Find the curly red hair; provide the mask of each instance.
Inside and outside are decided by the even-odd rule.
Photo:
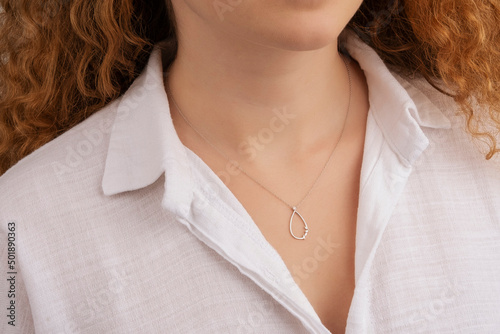
[[[85,119],[124,93],[144,67],[154,44],[165,39],[170,40],[168,51],[171,62],[175,57],[177,48],[174,16],[169,1],[161,0],[140,1],[126,0],[0,0],[0,73],[0,175],[25,156]],[[496,135],[500,128],[500,32],[500,1],[494,0],[365,0],[349,25],[358,35],[375,49],[386,63],[393,65],[410,74],[418,73],[434,84],[439,80],[445,83],[448,91],[460,106],[466,118],[467,129],[475,137],[486,141],[490,150],[486,155],[487,160],[498,152]],[[497,130],[485,131],[482,124]],[[473,108],[473,102],[483,107]]]

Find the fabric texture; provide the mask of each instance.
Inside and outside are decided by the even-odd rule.
[[[29,155],[0,177],[0,270],[3,276],[8,272],[8,222],[15,222],[15,285],[16,327],[10,326],[2,313],[1,333],[330,333],[322,323],[275,249],[268,243],[241,204],[218,177],[201,159],[182,145],[173,127],[164,85],[160,48],[155,49],[145,70],[124,95],[82,123]],[[358,61],[367,78],[370,101],[361,174],[355,257],[355,289],[345,332],[349,334],[385,333],[500,333],[500,163],[486,160],[464,130],[463,122],[452,99],[441,94],[420,78],[407,79],[388,69],[374,51],[353,35],[348,38],[347,51]],[[2,278],[0,297],[3,313],[7,314],[9,283]],[[317,240],[325,252],[329,250],[329,240]]]

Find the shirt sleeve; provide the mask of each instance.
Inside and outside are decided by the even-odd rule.
[[[22,263],[18,256],[18,244],[16,238],[15,222],[1,221],[0,232],[0,293],[1,314],[0,315],[0,333],[10,334],[11,333],[20,333],[24,334],[35,333],[33,320],[28,296],[21,272]]]

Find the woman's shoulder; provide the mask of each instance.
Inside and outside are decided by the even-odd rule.
[[[403,87],[408,93],[412,99],[416,102],[417,106],[432,103],[433,107],[448,118],[455,118],[460,115],[460,108],[450,93],[446,94],[449,90],[441,80],[437,79],[431,83],[425,78],[419,74],[410,75],[393,67],[388,67],[389,70],[394,77]],[[452,122],[454,126],[456,126],[456,124]]]
[[[485,159],[490,147],[484,142],[470,134],[467,129],[467,116],[451,94],[446,94],[449,90],[439,79],[431,83],[423,77],[418,75],[410,76],[391,68],[390,71],[395,78],[404,88],[417,107],[416,113],[422,130],[429,141],[429,145],[423,155],[421,161],[416,164],[420,167],[434,168],[436,164],[443,166],[447,164],[460,164],[460,168],[483,172],[483,176],[495,181],[500,187],[500,154],[495,155],[489,160]],[[472,102],[473,111],[478,115],[488,112],[485,108]]]
[[[21,160],[0,176],[0,213],[31,212],[36,215],[38,206],[42,209],[45,203],[64,202],[86,188],[93,187],[98,191],[99,180],[102,176],[111,129],[113,125],[119,98],[74,127],[36,150]]]

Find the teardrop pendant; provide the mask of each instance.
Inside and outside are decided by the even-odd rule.
[[[293,212],[290,219],[289,230],[290,228],[290,233],[292,236],[294,238],[298,240],[305,240],[306,237],[309,231],[308,226],[305,220],[299,212],[298,212],[296,207],[294,207],[292,208]],[[298,215],[302,221],[304,226],[304,233],[302,237],[298,237],[293,233],[292,228],[293,221],[294,215]]]

